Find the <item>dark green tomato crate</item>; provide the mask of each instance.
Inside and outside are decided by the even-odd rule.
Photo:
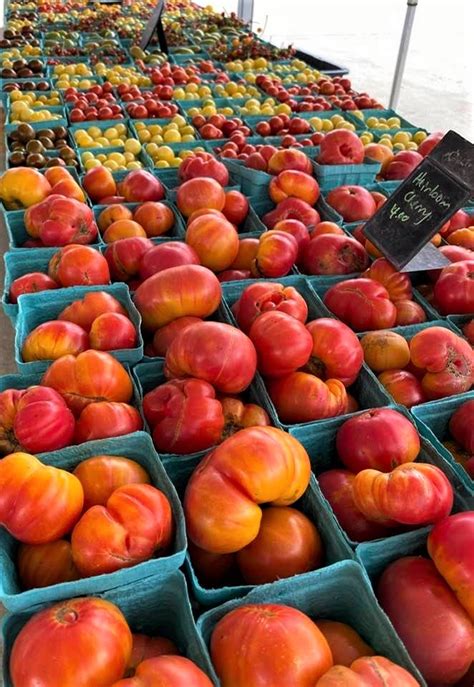
[[[402,182],[401,180],[380,180],[376,183],[378,183],[379,189],[382,193],[388,197],[392,195],[398,188]]]
[[[327,165],[321,164],[314,160],[312,161],[315,176],[323,191],[327,191],[339,186],[346,185],[359,185],[363,186],[374,183],[376,175],[379,173],[381,166],[380,162],[365,158],[363,163],[359,164]]]
[[[18,543],[5,529],[0,529],[0,600],[9,611],[18,611],[34,607],[45,603],[74,596],[91,595],[110,590],[132,582],[136,583],[155,574],[160,582],[168,575],[179,568],[184,561],[187,544],[183,511],[178,496],[165,471],[148,435],[142,431],[124,436],[90,442],[41,455],[41,459],[45,464],[71,471],[81,462],[95,455],[120,455],[133,459],[145,468],[151,478],[151,483],[165,494],[171,503],[176,531],[172,548],[167,555],[145,561],[136,565],[113,572],[40,588],[22,591],[15,567],[15,560]]]
[[[125,583],[116,588],[94,593],[94,596],[113,603],[121,609],[133,633],[145,633],[149,636],[164,636],[174,641],[181,653],[195,663],[207,674],[211,674],[210,662],[206,649],[196,628],[187,586],[184,576],[179,570],[164,577],[158,575],[146,576],[136,581]],[[9,672],[9,659],[16,636],[32,614],[47,607],[43,604],[33,609],[7,616],[3,625],[4,653],[3,662],[4,687],[13,687]],[[69,596],[81,595],[80,592],[74,591]],[[52,649],[52,661],[54,657]]]
[[[38,360],[30,362],[23,362],[21,351],[26,337],[40,324],[56,319],[63,309],[76,300],[84,298],[88,293],[103,291],[116,298],[124,307],[137,332],[137,345],[133,348],[108,351],[120,362],[133,365],[139,362],[143,356],[143,341],[141,333],[141,317],[130,297],[130,293],[127,285],[122,283],[117,283],[109,285],[71,287],[32,294],[19,297],[19,310],[15,336],[15,359],[18,370],[21,374],[36,373],[44,373],[52,362],[51,360]]]
[[[58,250],[57,248],[29,249],[27,256],[19,251],[4,253],[4,287],[2,297],[2,302],[3,310],[14,327],[18,314],[18,304],[10,303],[9,293],[12,282],[16,279],[31,272],[41,272],[47,275],[48,269],[49,261]],[[25,294],[26,298],[29,295]]]
[[[356,551],[356,558],[364,568],[372,582],[374,583],[388,565],[402,557],[414,555],[422,555],[427,556],[426,547],[426,540],[432,526],[422,528],[401,534],[395,535],[389,539],[382,539],[367,543],[362,543],[357,546]]]
[[[229,612],[248,604],[281,604],[290,606],[301,611],[317,622],[318,619],[330,619],[348,624],[357,631],[368,644],[375,650],[376,654],[384,656],[406,669],[421,682],[421,677],[404,646],[386,615],[378,604],[366,574],[361,566],[354,561],[343,561],[319,570],[286,580],[280,580],[274,583],[256,588],[244,597],[232,600],[214,609],[208,611],[198,619],[197,627],[209,651],[212,633],[217,623]]]
[[[165,376],[164,371],[165,364],[163,358],[156,358],[139,364],[135,366],[132,373],[136,383],[141,401],[143,401],[144,395],[159,386],[169,381]],[[255,380],[241,396],[246,403],[262,404],[260,391],[260,387]],[[165,465],[170,462],[179,461],[187,455],[185,454],[167,454],[159,451],[161,459]],[[152,433],[143,413],[143,406],[141,402],[140,407],[145,430],[151,434]],[[201,455],[211,450],[211,448],[195,453]],[[280,424],[275,426],[280,428]]]
[[[304,495],[293,506],[305,514],[316,525],[324,545],[325,557],[324,567],[339,561],[354,558],[354,553],[341,536],[328,510],[325,506],[324,500],[313,476]],[[202,606],[209,607],[243,596],[255,586],[245,584],[237,576],[232,586],[227,586],[211,588],[203,585],[198,578],[188,553],[186,560],[186,571],[190,582],[193,595]],[[181,499],[183,499],[186,486],[192,474],[201,461],[206,452],[192,456],[180,456],[165,464],[165,468]],[[294,577],[295,582],[303,579],[302,574]]]
[[[181,214],[175,205],[169,201],[162,199],[161,203],[171,209],[175,217],[175,225],[165,234],[154,237],[149,237],[151,241],[155,244],[163,243],[171,241],[181,240],[184,238],[186,229],[184,220]],[[96,222],[103,211],[112,206],[108,205],[95,205],[93,209]],[[133,212],[144,203],[136,202],[134,203],[123,203],[123,205]],[[100,228],[99,230],[99,234],[103,243],[105,243]],[[108,246],[113,244],[104,244]]]
[[[474,391],[471,391],[448,398],[430,402],[413,407],[411,411],[421,434],[427,438],[450,467],[452,472],[456,477],[458,490],[465,498],[469,509],[474,509],[474,481],[467,473],[461,465],[457,463],[449,450],[443,445],[443,441],[450,439],[449,428],[449,422],[454,412],[466,402],[474,399]]]
[[[266,172],[249,168],[244,165],[242,161],[229,158],[225,158],[225,163],[228,168],[240,185],[242,191],[250,200],[263,198],[268,200],[268,185],[273,177]]]
[[[336,448],[336,440],[337,434],[342,425],[349,419],[347,415],[335,418],[329,423],[316,423],[290,428],[290,434],[300,441],[307,451],[310,457],[312,469],[317,478],[323,472],[334,469],[347,469],[339,459]],[[421,448],[417,461],[434,465],[443,471],[451,483],[455,496],[454,511],[465,510],[467,505],[466,500],[459,490],[460,483],[450,465],[424,435],[420,434]],[[347,545],[354,549],[362,543],[350,539],[338,521],[329,502],[322,495],[325,505],[331,514],[340,534],[344,539]],[[385,542],[389,545],[396,534],[376,540],[364,542],[364,546],[369,549],[379,542]],[[404,408],[392,405],[391,408],[396,410],[402,414],[414,424],[414,420]],[[360,411],[350,417],[360,415]]]

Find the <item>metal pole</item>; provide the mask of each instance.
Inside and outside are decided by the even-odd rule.
[[[253,20],[254,6],[254,0],[238,0],[238,5],[237,14],[239,18],[248,24],[252,24]]]
[[[418,0],[407,0],[407,10],[399,50],[392,86],[389,105],[390,109],[396,109],[399,99],[401,84],[403,76],[409,45]]]

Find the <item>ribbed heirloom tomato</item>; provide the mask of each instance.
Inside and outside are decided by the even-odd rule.
[[[139,664],[134,677],[124,679],[114,683],[111,687],[213,687],[212,683],[205,673],[190,660],[182,656],[168,655],[163,655],[154,658],[150,658]]]
[[[91,597],[62,601],[34,615],[24,626],[15,640],[10,658],[10,673],[14,687],[32,687],[38,685],[49,687],[72,685],[76,687],[106,687],[122,677],[128,664],[132,649],[132,635],[125,618],[117,607],[105,600]]]
[[[77,325],[71,322],[67,322],[59,320],[52,320],[39,325],[30,332],[23,342],[21,353],[24,362],[29,362],[43,360],[55,360],[69,354],[76,355],[89,349],[89,338],[87,332]]]
[[[123,366],[107,352],[88,350],[75,357],[71,355],[65,356],[52,363],[44,375],[41,382],[42,386],[50,386],[62,395],[70,409],[77,415],[89,404],[99,401],[108,401],[126,403],[130,401],[133,391],[132,383],[129,375]]]
[[[256,318],[250,328],[249,336],[255,347],[258,358],[258,369],[265,376],[274,378],[285,376],[303,366],[308,362],[313,345],[313,338],[302,322],[284,312],[278,311],[268,311]]]
[[[85,512],[73,530],[71,538],[73,561],[83,576],[89,576],[110,572],[135,565],[149,558],[157,551],[165,551],[171,543],[174,529],[173,515],[169,501],[163,492],[148,484],[130,484],[121,487],[114,491],[108,500],[106,506],[96,505]]]
[[[154,443],[158,450],[167,453],[191,453],[209,448],[220,441],[225,421],[222,405],[216,398],[215,390],[208,382],[198,379],[191,378],[180,380],[172,380],[155,388],[143,397],[143,409],[144,415],[152,430]]]
[[[240,328],[247,333],[255,319],[265,312],[279,311],[291,316],[305,324],[308,314],[308,305],[296,288],[273,282],[257,282],[246,287],[238,301],[234,305],[232,309]]]
[[[412,296],[412,287],[409,274],[399,272],[386,258],[379,258],[372,263],[372,265],[364,272],[363,276],[378,282],[383,285],[389,294],[390,299],[395,303],[401,300],[410,300]]]
[[[299,610],[288,606],[273,604],[254,604],[241,606],[225,615],[216,625],[211,636],[211,657],[222,687],[275,687],[284,685],[290,687],[313,687],[317,681],[333,664],[330,648],[324,636],[311,619]]]
[[[379,283],[371,279],[361,278],[340,282],[329,288],[323,299],[326,306],[340,319],[356,331],[361,331],[390,328],[395,325],[397,311],[395,306],[390,299],[388,291]]]
[[[429,534],[427,544],[428,552],[438,571],[446,581],[456,595],[459,601],[474,623],[474,511],[455,514],[436,524]]]
[[[261,504],[267,503],[277,506],[288,506],[300,498],[307,488],[310,477],[310,465],[308,456],[302,445],[295,439],[281,430],[271,427],[255,427],[244,429],[228,438],[202,461],[191,476],[186,489],[184,505],[189,539],[199,547],[213,553],[230,553],[240,550],[254,540],[259,531],[262,517]]]
[[[63,321],[71,322],[81,327],[88,333],[95,319],[101,315],[109,312],[121,314],[127,317],[127,312],[123,305],[115,298],[111,295],[104,291],[94,291],[86,294],[83,299],[75,300],[58,315],[58,320]]]
[[[469,343],[464,339],[445,327],[432,326],[419,332],[411,339],[410,344],[411,361],[418,368],[424,371],[424,375],[420,381],[428,400],[459,394],[469,390],[474,382],[474,352]]]
[[[82,410],[76,422],[75,433],[75,442],[78,443],[128,434],[142,429],[142,420],[139,411],[131,405],[123,403],[104,401],[98,401],[89,404]]]
[[[30,544],[38,544],[52,542],[70,531],[77,521],[83,508],[83,489],[78,479],[70,473],[56,467],[44,465],[36,457],[26,453],[13,453],[0,460],[0,523],[19,541]]]
[[[315,687],[419,687],[419,683],[408,671],[382,656],[372,656],[368,657],[361,657],[354,661],[350,667],[337,665],[332,668],[317,682]]]
[[[180,332],[172,342],[166,353],[165,375],[169,378],[176,378],[195,377],[208,382],[214,386],[217,391],[233,394],[242,392],[249,386],[256,372],[257,355],[252,341],[240,330],[227,324],[209,321],[191,325]]]
[[[308,323],[306,327],[313,339],[313,347],[310,359],[304,369],[324,380],[331,379],[338,379],[347,387],[355,381],[363,364],[364,356],[362,348],[357,337],[351,329],[343,323],[332,318],[321,318]]]
[[[296,371],[276,379],[267,380],[267,387],[272,400],[276,408],[281,421],[290,424],[312,421],[344,414],[348,409],[348,396],[344,385],[339,379],[329,379],[324,381],[312,374],[300,371]]]

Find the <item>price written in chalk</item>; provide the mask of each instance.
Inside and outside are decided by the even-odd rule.
[[[390,210],[390,220],[396,219],[404,223],[410,221],[416,227],[429,220],[433,217],[433,211],[427,205],[424,196],[447,212],[451,209],[452,203],[446,197],[440,189],[439,184],[430,184],[428,177],[427,172],[420,172],[413,180],[411,185],[415,187],[405,193],[403,200],[405,207],[398,203],[394,203]],[[411,211],[411,215],[407,213],[407,208]]]

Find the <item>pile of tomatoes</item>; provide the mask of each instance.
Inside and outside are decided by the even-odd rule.
[[[46,169],[16,166],[0,176],[0,194],[10,235],[3,306],[16,327],[15,351],[20,374],[0,378],[0,599],[7,609],[5,684],[11,687],[464,687],[474,685],[474,251],[470,208],[457,211],[434,239],[452,264],[440,271],[399,273],[364,235],[364,224],[389,197],[387,187],[350,184],[326,190],[316,176],[315,158],[297,138],[288,146],[265,139],[255,147],[246,143],[247,121],[218,113],[214,100],[199,102],[202,139],[208,128],[244,139],[238,154],[196,139],[187,150],[169,147],[146,121],[184,111],[174,94],[232,81],[223,67],[185,48],[170,67],[157,51],[132,50],[134,66],[98,66],[108,81],[82,89],[73,69],[62,71],[72,122],[123,117],[144,118],[140,140],[128,139],[115,159],[89,153],[87,172],[79,177],[59,162]],[[203,12],[225,48],[228,37],[250,53],[239,80],[293,93],[291,64],[271,65],[240,21],[176,0],[165,22],[177,45],[193,32],[198,43]],[[142,0],[130,9],[66,6],[73,20],[99,31],[108,17],[124,27],[148,15],[154,2]],[[52,18],[58,7],[44,1],[22,19],[13,7],[4,49],[20,49],[33,22]],[[364,143],[351,128],[317,134],[324,142],[318,167],[336,163],[338,141],[349,141],[364,160]],[[348,80],[331,79],[311,71],[319,97],[342,91],[359,101]],[[441,136],[426,137],[417,155],[421,159]],[[154,97],[166,88],[166,103]]]

